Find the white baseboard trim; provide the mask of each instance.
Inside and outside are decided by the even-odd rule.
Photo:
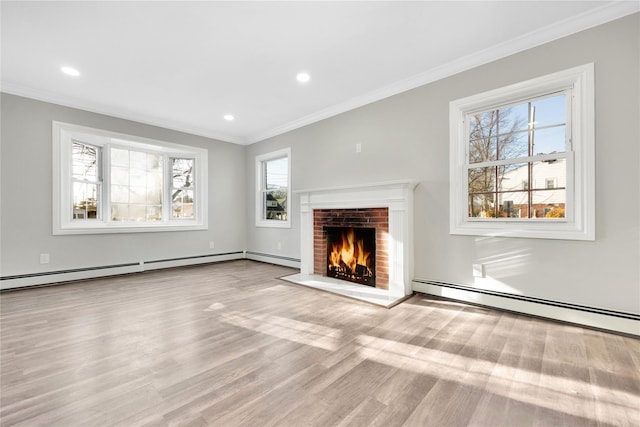
[[[419,279],[413,279],[412,284],[413,291],[471,303],[552,319],[570,323],[582,325],[633,335],[640,336],[640,314],[623,312],[548,300],[537,298],[473,288],[466,286]]]
[[[0,277],[0,290],[4,290],[53,284],[57,283],[102,277],[147,271],[152,270],[184,266],[225,261],[245,258],[244,251],[236,251],[227,253],[203,255],[160,260],[143,261],[132,263],[72,269],[67,270]]]
[[[206,263],[219,262],[232,260],[245,259],[244,251],[238,251],[236,252],[224,253],[212,255],[207,255],[192,257],[186,257],[171,259],[149,261],[144,263],[144,271],[177,267],[201,264]]]
[[[246,258],[252,260],[264,262],[278,265],[300,269],[300,259],[288,257],[277,255],[260,253],[251,251],[246,251]]]

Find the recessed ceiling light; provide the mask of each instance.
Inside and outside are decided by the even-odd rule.
[[[225,116],[224,114],[224,119],[228,121],[232,121],[236,118],[234,116],[230,114],[226,114]]]
[[[77,69],[67,66],[62,66],[60,69],[63,73],[68,75],[71,76],[76,77],[80,75],[80,73]]]
[[[310,75],[307,73],[302,72],[298,74],[297,74],[296,78],[298,82],[305,83],[309,81],[310,79]]]

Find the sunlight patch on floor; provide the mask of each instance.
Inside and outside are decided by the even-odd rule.
[[[229,324],[279,338],[331,351],[335,351],[339,346],[343,331],[308,322],[303,322],[288,318],[270,315],[255,315],[249,316],[239,312],[220,313],[220,321]]]
[[[393,367],[449,381],[455,381],[489,391],[494,394],[529,404],[546,408],[580,417],[589,416],[579,410],[583,405],[586,396],[591,395],[597,397],[597,405],[607,408],[599,416],[604,417],[608,414],[639,411],[637,396],[627,391],[599,387],[575,379],[541,373],[535,373],[525,369],[459,355],[435,349],[418,346],[366,335],[359,335],[356,340],[359,346],[358,352],[361,357]],[[612,425],[616,425],[616,419],[607,419]],[[531,380],[532,376],[536,378],[535,385]],[[531,394],[532,389],[538,390],[536,394]]]

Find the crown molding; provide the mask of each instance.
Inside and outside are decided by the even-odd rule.
[[[97,102],[88,102],[58,93],[49,92],[3,81],[0,90],[1,92],[9,94],[28,98],[63,106],[131,121],[181,132],[225,142],[243,145],[248,144],[245,139],[217,133],[211,131],[211,130],[185,124],[179,121],[156,117],[149,115],[102,104]]]
[[[459,73],[559,39],[640,11],[640,1],[613,1],[604,5],[575,16],[538,29],[521,36],[490,47],[426,71],[357,97],[352,98],[341,103],[300,118],[267,131],[248,137],[248,143],[253,144],[354,109]]]

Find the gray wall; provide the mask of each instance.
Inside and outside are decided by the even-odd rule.
[[[244,250],[246,245],[245,224],[246,208],[243,194],[246,187],[244,164],[244,147],[214,140],[66,107],[2,93],[1,102],[2,112],[1,157],[1,230],[0,275],[5,276],[181,257]],[[52,124],[53,120],[208,149],[209,189],[209,230],[204,231],[52,236]],[[51,263],[44,266],[39,263],[39,253],[50,253]],[[209,241],[215,241],[215,249],[209,249]]]
[[[254,204],[254,156],[290,145],[292,152],[292,188],[296,190],[369,183],[401,179],[414,179],[420,182],[415,192],[415,277],[617,310],[640,312],[640,211],[639,140],[640,13],[621,19],[447,78],[247,147],[246,158],[248,207]],[[590,62],[596,63],[596,205],[597,237],[595,242],[510,238],[491,238],[449,235],[449,158],[448,105],[452,100]],[[247,250],[296,257],[300,257],[299,204],[294,194],[292,228],[287,230],[255,228],[253,210],[247,217]],[[486,263],[487,279],[473,280],[472,263]],[[355,143],[362,143],[362,153],[355,153]]]

